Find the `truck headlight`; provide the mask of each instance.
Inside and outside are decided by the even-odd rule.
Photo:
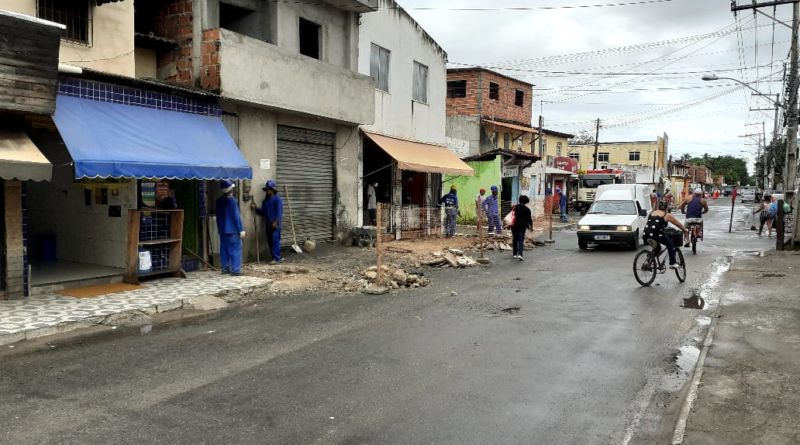
[[[631,226],[618,226],[617,229],[617,231],[621,231],[625,232],[626,231],[631,231]]]
[[[577,228],[581,231],[587,231],[591,230],[591,227],[588,225],[581,225]]]

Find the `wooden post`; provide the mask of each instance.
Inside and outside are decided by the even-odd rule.
[[[478,232],[479,242],[480,258],[484,258],[484,232],[482,226],[482,217],[480,201],[476,201],[476,228]]]
[[[376,285],[380,286],[383,282],[382,255],[382,233],[383,229],[382,220],[382,209],[383,205],[379,203],[376,209],[376,262],[377,266],[376,273]]]
[[[553,199],[552,195],[546,200],[549,201],[548,206],[548,210],[549,216],[548,220],[549,230],[549,240],[552,241],[553,239],[553,204]]]
[[[784,242],[785,232],[784,223],[785,215],[783,206],[785,201],[779,199],[777,202],[777,213],[775,222],[776,236],[776,250],[780,251],[784,250]]]

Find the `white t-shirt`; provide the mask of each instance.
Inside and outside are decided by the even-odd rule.
[[[367,188],[368,206],[367,204],[368,210],[372,210],[377,208],[376,196],[376,192],[374,187],[371,183]]]

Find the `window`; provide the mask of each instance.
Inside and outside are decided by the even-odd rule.
[[[427,103],[427,94],[428,72],[428,67],[415,61],[414,63],[413,82],[413,99],[423,103]]]
[[[562,141],[561,143],[560,141],[556,143],[556,156],[561,156],[562,154]]]
[[[320,59],[320,36],[321,26],[303,18],[299,18],[299,31],[300,53],[309,57]]]
[[[377,89],[387,92],[389,91],[389,73],[390,51],[373,43],[371,46],[370,67],[370,75],[375,81]]]
[[[609,152],[599,152],[598,155],[597,161],[600,162],[609,162]]]
[[[467,87],[467,80],[456,80],[452,81],[447,81],[447,98],[462,98],[466,97]]]
[[[255,10],[237,6],[220,1],[219,4],[219,24],[221,28],[227,29],[259,40],[266,41],[269,36],[266,27],[258,26],[259,20],[258,14]],[[140,3],[148,4],[149,3],[140,1],[136,2],[137,14]]]
[[[577,161],[581,160],[580,159],[580,154],[578,153],[569,153],[569,158],[574,159]]]
[[[636,151],[631,151],[633,152],[629,152],[629,161],[640,161],[640,152]]]
[[[510,147],[511,135],[508,133],[504,133],[504,146],[503,148],[508,150]]]
[[[524,91],[517,89],[515,93],[515,105],[520,107],[524,106],[524,95],[525,97]]]
[[[37,17],[66,25],[66,29],[62,31],[62,38],[68,41],[86,44],[91,44],[91,9],[89,0],[37,0]]]
[[[546,137],[542,137],[542,149],[543,153],[546,153],[547,151],[547,139]]]
[[[492,100],[499,100],[500,87],[499,84],[490,81],[489,86],[489,98]]]

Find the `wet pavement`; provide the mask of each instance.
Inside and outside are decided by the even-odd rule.
[[[652,287],[640,288],[632,274],[633,252],[617,249],[578,250],[575,232],[556,232],[554,245],[528,252],[525,263],[512,259],[511,254],[495,255],[489,268],[431,270],[432,287],[380,296],[315,294],[271,299],[230,311],[217,319],[185,326],[156,327],[144,336],[119,335],[75,344],[58,344],[44,352],[0,356],[0,419],[0,443],[107,443],[111,442],[210,443],[668,443],[702,343],[719,300],[716,290],[734,255],[748,255],[772,247],[772,241],[741,226],[746,208],[737,207],[734,233],[728,235],[729,201],[714,205],[707,218],[706,237],[695,256],[687,253],[688,280],[681,285],[673,273],[660,275]],[[683,309],[684,298],[703,297],[704,309]]]

